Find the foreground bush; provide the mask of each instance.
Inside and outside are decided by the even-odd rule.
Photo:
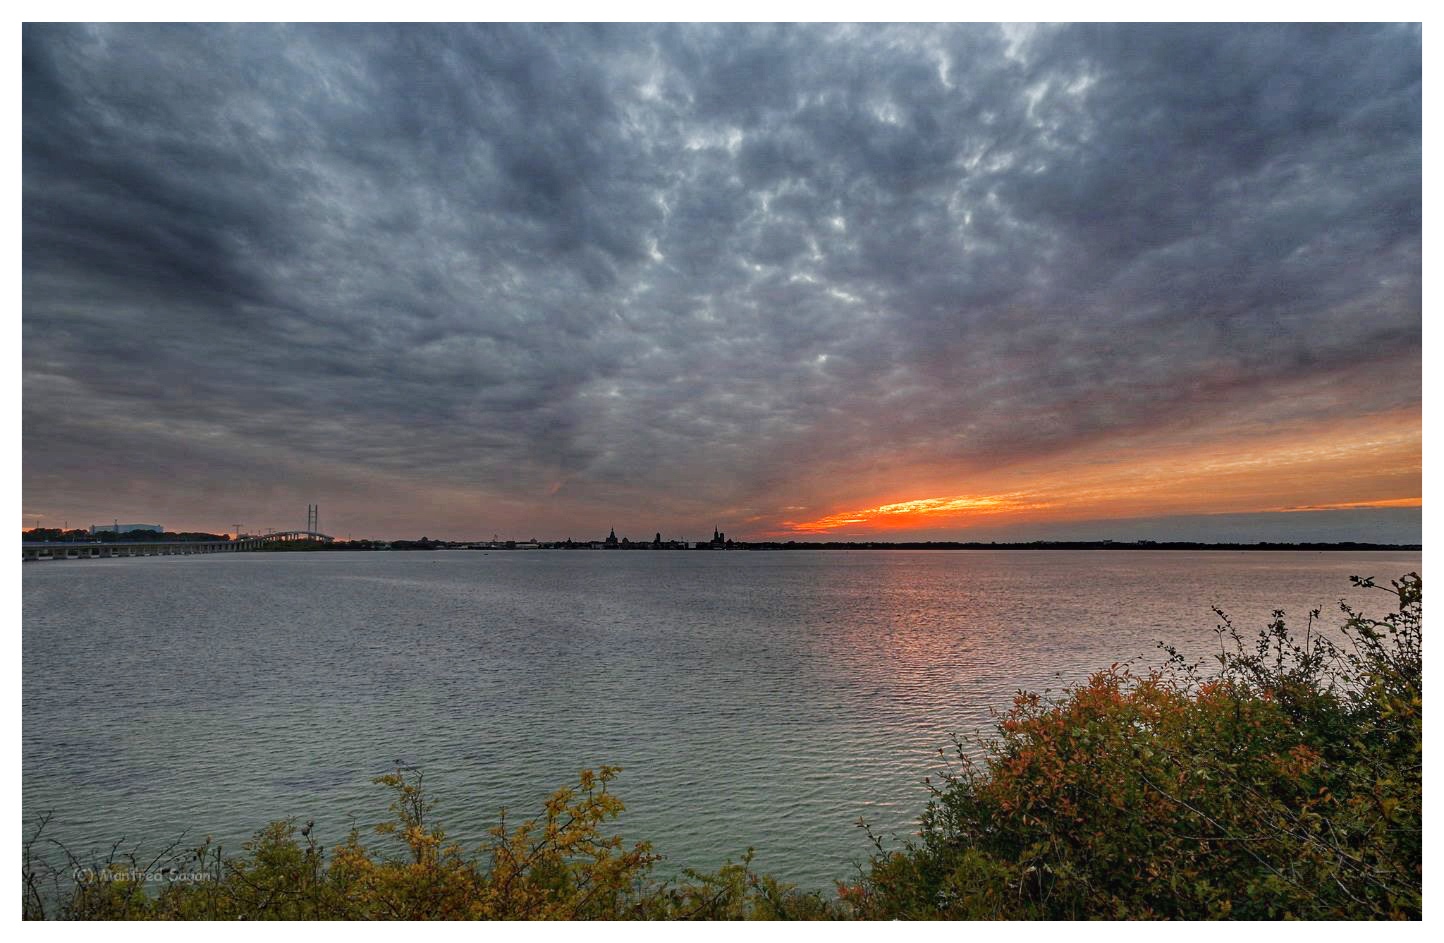
[[[1250,647],[1223,617],[1217,669],[1207,675],[1172,651],[1165,667],[1140,676],[1116,665],[1055,701],[1021,693],[975,759],[964,744],[937,786],[917,838],[897,852],[879,851],[857,883],[839,885],[835,899],[799,891],[750,869],[751,854],[711,875],[687,871],[679,881],[653,877],[657,856],[645,842],[628,846],[604,827],[623,807],[608,788],[617,770],[583,771],[577,786],[553,794],[540,817],[512,828],[503,819],[481,849],[469,852],[449,839],[433,820],[419,771],[402,767],[376,781],[392,793],[391,816],[367,844],[358,831],[329,851],[318,844],[310,823],[277,822],[258,834],[239,857],[227,858],[209,844],[143,864],[116,856],[88,870],[73,858],[59,871],[32,857],[36,836],[25,844],[22,876],[25,916],[82,919],[425,919],[1192,918],[1418,918],[1422,908],[1422,583],[1413,573],[1392,585],[1395,610],[1377,621],[1347,609],[1339,645],[1313,632],[1314,612],[1302,641],[1291,635],[1280,612]]]
[[[1207,678],[1174,653],[1166,668],[1140,676],[1114,665],[1054,704],[1030,694],[1019,695],[978,762],[963,752],[936,789],[918,839],[901,852],[878,856],[866,878],[841,894],[863,916],[895,918],[1418,918],[1422,912],[1422,581],[1412,574],[1392,586],[1397,608],[1379,622],[1347,609],[1340,645],[1309,631],[1301,641],[1290,635],[1280,611],[1250,649],[1224,618],[1217,672]]]
[[[621,812],[623,805],[607,788],[618,770],[610,767],[581,773],[577,787],[559,790],[548,799],[542,816],[510,829],[503,818],[480,853],[468,853],[432,821],[420,771],[403,767],[375,781],[391,791],[393,818],[374,829],[384,849],[369,848],[355,830],[340,846],[328,851],[318,844],[310,823],[276,822],[256,835],[240,857],[226,858],[208,844],[179,855],[163,856],[143,866],[130,856],[88,868],[71,857],[67,872],[54,871],[33,860],[28,842],[24,872],[26,917],[74,919],[353,919],[357,920],[484,919],[770,919],[825,916],[827,908],[820,895],[800,893],[750,869],[751,854],[711,875],[688,871],[681,881],[659,881],[650,876],[657,857],[645,842],[626,847],[619,836],[605,834],[604,823]],[[77,872],[84,877],[67,892],[62,878]],[[44,894],[47,876],[59,893]]]

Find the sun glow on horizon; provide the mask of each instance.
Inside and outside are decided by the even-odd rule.
[[[827,534],[843,527],[860,527],[862,532],[952,528],[964,530],[975,524],[1014,520],[1031,523],[1178,515],[1409,508],[1422,507],[1422,428],[1418,411],[1404,411],[1323,425],[1289,434],[1226,438],[1180,447],[1135,451],[1130,459],[1120,461],[1116,451],[1085,450],[1058,458],[1044,466],[1020,467],[971,477],[988,490],[887,501],[860,508],[843,508],[807,521],[781,520],[774,535]]]
[[[1279,512],[1293,512],[1327,510],[1346,510],[1404,508],[1422,508],[1423,502],[1421,497],[1404,497],[1400,498],[1385,498],[1364,501],[1327,503],[1290,506],[1270,509]]]
[[[924,516],[968,513],[983,515],[1039,510],[1050,506],[1050,502],[1030,501],[1027,492],[1016,492],[1011,494],[991,495],[964,495],[920,499],[881,505],[856,511],[839,513],[808,522],[784,522],[782,526],[787,531],[801,533],[829,531],[842,526],[867,523],[885,526],[890,518],[905,524]]]

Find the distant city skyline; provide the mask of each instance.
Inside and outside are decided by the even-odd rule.
[[[325,506],[322,529],[339,537],[591,539],[596,533],[701,540],[715,527],[740,540],[1422,540],[1422,39],[1419,25],[431,26],[26,24],[23,28],[23,527],[157,519],[176,532],[298,527],[308,502]]]

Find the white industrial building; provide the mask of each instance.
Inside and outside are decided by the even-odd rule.
[[[89,532],[93,535],[99,532],[108,532],[127,533],[141,531],[159,533],[163,534],[165,532],[162,525],[154,524],[112,524],[105,524],[91,525]]]

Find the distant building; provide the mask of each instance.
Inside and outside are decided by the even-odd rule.
[[[141,532],[152,532],[160,534],[166,533],[163,526],[156,524],[113,524],[91,525],[89,533],[93,535],[99,532],[116,532],[120,533]]]
[[[605,542],[605,548],[617,548],[620,546],[614,528],[610,531],[609,536]]]

